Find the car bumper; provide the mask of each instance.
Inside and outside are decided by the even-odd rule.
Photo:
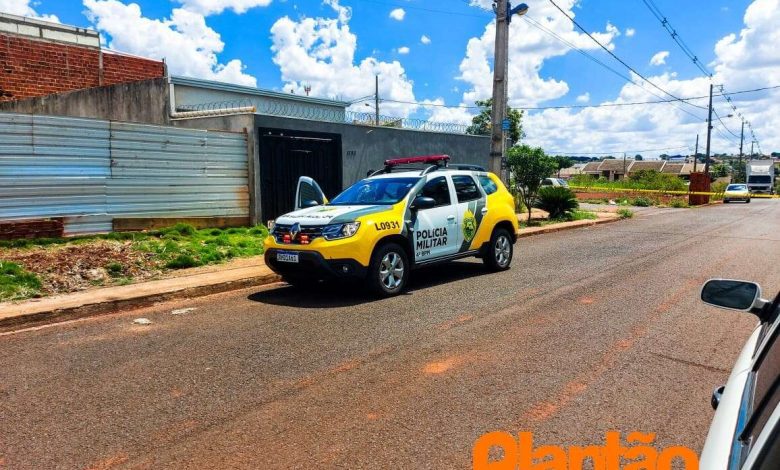
[[[728,202],[735,201],[746,201],[750,199],[750,195],[725,195],[724,197],[724,201]]]
[[[317,251],[288,249],[282,250],[271,248],[266,251],[264,256],[266,264],[271,270],[280,275],[292,276],[316,280],[323,279],[362,279],[366,276],[367,268],[354,259],[326,259]],[[293,252],[298,253],[298,262],[294,263],[277,261],[278,252]]]

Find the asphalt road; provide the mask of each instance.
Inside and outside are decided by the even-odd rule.
[[[222,294],[0,336],[0,468],[44,468],[469,468],[472,445],[480,434],[497,430],[534,432],[535,444],[570,445],[602,444],[606,430],[655,432],[657,446],[684,445],[700,451],[713,413],[708,402],[713,388],[723,383],[754,322],[750,315],[708,308],[697,300],[699,286],[711,276],[758,280],[772,296],[780,287],[780,201],[754,201],[750,204],[643,213],[632,220],[520,240],[511,271],[486,275],[477,261],[460,262],[416,273],[408,295],[375,302],[354,288],[324,288],[304,293],[281,285]],[[149,327],[132,324],[138,316],[153,320]],[[180,308],[195,308],[187,313],[171,314]]]

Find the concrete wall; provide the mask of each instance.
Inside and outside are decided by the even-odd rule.
[[[67,116],[163,125],[170,125],[167,79],[159,78],[109,86],[86,89],[18,101],[0,102],[0,111],[41,115]]]
[[[342,138],[343,185],[347,187],[365,176],[369,169],[381,169],[387,158],[439,154],[451,155],[453,163],[469,163],[481,165],[487,168],[489,163],[490,137],[429,132],[392,128],[388,128],[324,122],[256,115],[255,127],[285,129],[340,134]]]

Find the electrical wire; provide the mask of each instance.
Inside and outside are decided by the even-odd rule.
[[[567,151],[545,151],[546,154],[553,155],[569,155],[573,156],[586,155],[610,155],[626,153],[627,154],[639,154],[649,152],[680,150],[686,149],[691,150],[690,146],[686,145],[684,146],[665,148],[637,150],[616,151],[608,152],[583,152],[575,151],[571,152]]]

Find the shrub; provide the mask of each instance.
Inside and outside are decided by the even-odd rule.
[[[648,198],[640,196],[640,197],[635,198],[632,205],[639,207],[648,207],[652,205],[652,201]]]
[[[674,208],[685,208],[689,207],[688,203],[684,199],[676,198],[670,202],[670,206]]]
[[[160,235],[177,234],[183,236],[193,236],[196,232],[195,228],[191,225],[183,223],[178,223],[171,227],[167,227],[159,230]]]
[[[716,182],[711,185],[711,191],[717,193],[723,193],[728,185],[728,183],[721,181],[717,182]]]
[[[165,266],[171,269],[182,269],[199,266],[202,264],[194,258],[188,254],[180,254],[173,259],[167,262]]]
[[[106,270],[111,277],[117,277],[121,276],[124,271],[124,267],[121,263],[117,262],[109,262],[105,267]]]
[[[567,188],[563,187],[544,187],[538,191],[538,199],[535,206],[548,212],[550,219],[558,219],[568,217],[566,216],[580,206],[573,192]]]
[[[619,209],[618,209],[617,213],[620,217],[622,219],[632,218],[634,216],[634,212],[628,209],[623,208]]]

